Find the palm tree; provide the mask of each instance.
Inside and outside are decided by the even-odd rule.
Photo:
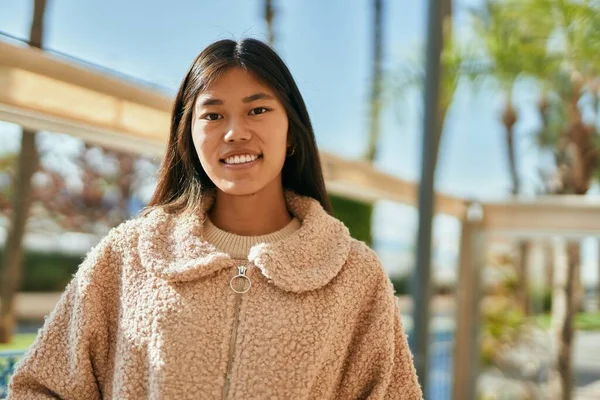
[[[36,145],[36,132],[28,129],[22,129],[21,150],[18,161],[17,178],[13,201],[14,206],[9,229],[5,246],[0,293],[0,343],[6,343],[10,342],[15,326],[15,319],[13,311],[15,293],[20,285],[22,270],[23,249],[22,244],[32,196],[32,190],[31,179],[38,167],[39,161]],[[33,16],[30,33],[30,46],[38,48],[42,47],[44,17],[46,8],[46,0],[35,0]]]
[[[600,37],[598,33],[600,5],[597,1],[541,0],[518,1],[514,0],[489,0],[488,5],[494,12],[496,23],[507,24],[509,33],[517,33],[520,38],[511,50],[510,35],[501,36],[489,42],[487,47],[500,71],[510,71],[509,78],[513,77],[515,72],[537,80],[542,90],[538,107],[543,125],[539,137],[540,146],[551,151],[555,157],[555,168],[552,174],[544,176],[547,192],[554,194],[585,194],[599,169],[598,136],[596,124],[586,124],[582,116],[582,95],[587,92],[592,99],[592,107],[588,109],[598,122],[598,92]],[[582,293],[579,270],[580,266],[579,242],[568,242],[566,250],[568,259],[566,281],[556,287],[553,305],[554,322],[559,336],[559,370],[561,374],[563,399],[569,399],[572,391],[571,343],[573,335],[572,320]],[[510,102],[507,103],[504,120],[508,135],[516,120],[510,111]],[[516,71],[508,68],[512,59],[521,62]],[[503,62],[501,48],[509,49]],[[558,304],[558,298],[566,298],[563,305]],[[554,40],[554,46],[548,46]],[[558,296],[562,291],[565,296]],[[560,46],[555,45],[558,39]]]
[[[540,10],[534,8],[531,3],[514,0],[488,0],[483,11],[473,11],[475,29],[485,56],[491,64],[489,70],[485,70],[485,75],[493,78],[505,98],[504,107],[499,118],[505,130],[505,139],[512,195],[517,196],[521,191],[521,181],[518,169],[514,127],[519,119],[513,99],[514,86],[525,76],[544,74],[552,64],[546,51],[547,38],[552,28],[548,21],[540,18]],[[519,276],[516,290],[524,314],[529,314],[527,260],[530,247],[529,242],[521,240],[517,244],[519,264],[518,272]],[[536,15],[536,28],[527,17],[527,15]]]
[[[548,179],[547,192],[556,194],[565,193],[583,194],[587,192],[594,173],[598,171],[598,137],[595,127],[583,122],[580,105],[584,91],[591,95],[597,113],[598,84],[592,85],[598,80],[600,42],[598,33],[600,5],[598,1],[542,0],[487,0],[486,13],[477,14],[476,25],[487,55],[492,63],[491,72],[507,98],[501,120],[505,127],[508,156],[513,195],[519,193],[520,183],[517,170],[513,128],[518,118],[512,99],[512,93],[515,82],[522,77],[535,79],[540,85],[542,94],[538,105],[543,123],[540,145],[551,150],[555,155],[556,167],[554,176]],[[568,399],[572,390],[571,347],[573,314],[576,309],[573,299],[579,291],[575,282],[579,282],[579,244],[571,242],[567,245],[568,265],[567,281],[558,290],[564,291],[567,299],[561,321],[557,321],[560,347],[559,354],[559,368],[562,376],[563,398]],[[553,46],[555,51],[548,51],[552,40],[556,41],[559,37],[563,46]],[[559,305],[554,300],[552,309],[556,310]]]
[[[540,136],[540,146],[551,149],[555,157],[555,170],[547,187],[552,194],[586,194],[593,179],[600,171],[600,147],[598,127],[600,117],[597,105],[598,91],[598,79],[600,79],[600,35],[597,30],[600,22],[600,3],[596,1],[552,1],[532,0],[547,6],[554,17],[555,24],[555,34],[563,39],[563,48],[558,52],[561,62],[545,80],[546,84],[552,91],[540,101],[543,126]],[[583,292],[579,270],[580,266],[580,243],[575,240],[567,243],[568,267],[567,279],[562,290],[566,293],[566,302],[562,306],[564,310],[553,312],[556,328],[559,334],[559,368],[561,373],[563,390],[563,399],[570,399],[573,386],[571,357],[573,332],[572,322],[573,316],[580,306]],[[586,123],[583,117],[584,105],[581,97],[588,92],[593,100],[586,110],[594,118],[594,123]]]

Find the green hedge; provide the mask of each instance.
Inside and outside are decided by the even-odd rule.
[[[332,205],[334,216],[343,222],[348,228],[352,236],[358,240],[364,241],[367,245],[372,246],[371,218],[373,213],[373,205],[331,194],[330,193],[329,198]]]
[[[68,255],[54,252],[50,253],[31,251],[27,251],[24,256],[24,270],[22,276],[23,278],[20,291],[29,292],[62,292],[83,260],[82,256]],[[0,249],[0,271],[3,269],[2,262],[4,249]]]
[[[412,276],[411,274],[407,274],[403,275],[389,276],[393,285],[396,295],[411,295],[410,288]]]
[[[334,216],[342,221],[348,228],[352,236],[357,239],[365,242],[367,245],[372,246],[372,237],[371,222],[373,211],[373,205],[331,194],[329,196],[334,212]],[[403,295],[410,294],[411,275],[390,276],[390,279],[397,295]]]

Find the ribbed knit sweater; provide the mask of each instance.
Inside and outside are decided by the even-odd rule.
[[[252,247],[261,243],[273,243],[284,239],[301,228],[301,223],[295,216],[285,227],[280,230],[265,235],[255,236],[243,236],[224,231],[215,226],[209,218],[205,218],[204,235],[207,242],[212,244],[217,249],[228,254],[234,259],[243,260],[247,259],[249,253]]]

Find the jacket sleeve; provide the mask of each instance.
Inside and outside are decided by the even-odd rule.
[[[103,283],[99,275],[106,274],[115,261],[110,248],[107,238],[90,251],[61,296],[56,306],[47,318],[35,341],[17,365],[8,387],[8,400],[61,399],[101,399],[100,389],[101,377],[99,372],[105,368],[106,356],[108,350],[107,329],[105,321],[105,305],[102,297]]]
[[[366,299],[359,316],[348,351],[348,357],[345,364],[345,370],[338,398],[380,400],[421,400],[423,396],[416,373],[412,357],[401,322],[399,308],[392,285],[386,273],[380,268],[374,291],[371,297]]]
[[[419,400],[423,397],[421,388],[419,384],[411,352],[408,346],[407,339],[402,326],[400,318],[400,313],[397,301],[394,299],[393,326],[394,358],[391,369],[391,376],[389,384],[385,391],[384,399],[402,399]]]

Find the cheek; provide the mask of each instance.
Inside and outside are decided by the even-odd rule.
[[[273,120],[271,126],[267,131],[271,133],[270,137],[272,146],[279,154],[283,154],[284,159],[287,151],[288,135],[288,122],[287,117],[284,115]]]
[[[206,167],[207,162],[210,162],[210,154],[214,154],[214,149],[211,149],[210,136],[206,135],[204,131],[196,129],[192,131],[192,137],[193,143],[199,159],[203,166]]]

